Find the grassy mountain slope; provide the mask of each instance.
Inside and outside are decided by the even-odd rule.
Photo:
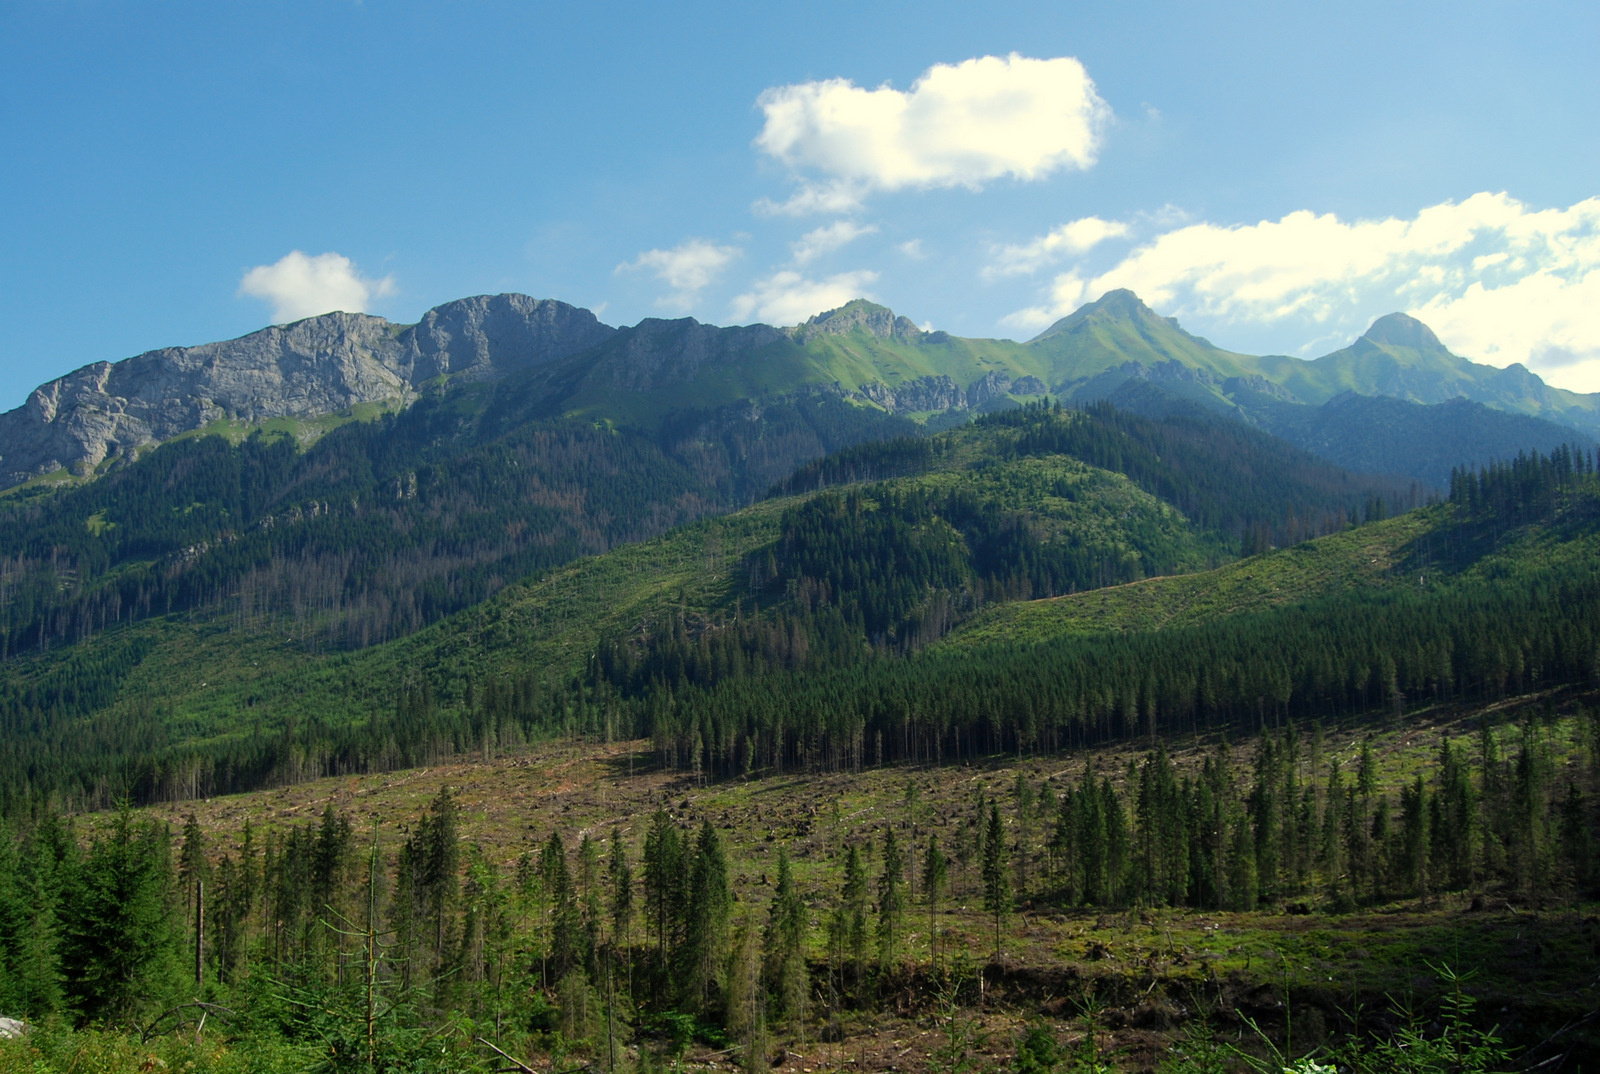
[[[1342,591],[1383,588],[1408,583],[1395,575],[1411,543],[1440,523],[1438,509],[1423,509],[1195,574],[1149,579],[1086,593],[1002,605],[989,610],[941,644],[952,649],[972,649],[998,641],[1045,640],[1056,637],[1198,625],[1215,619],[1276,605],[1291,604]]]
[[[1469,361],[1450,352],[1426,326],[1405,314],[1391,314],[1376,321],[1367,332],[1350,346],[1308,362],[1276,355],[1255,360],[1261,372],[1306,402],[1318,405],[1345,391],[1394,397],[1424,403],[1437,403],[1461,396],[1500,409],[1547,418],[1591,432],[1600,427],[1600,399],[1546,385],[1520,364],[1501,369]]]
[[[596,651],[659,656],[665,631],[713,639],[761,609],[767,623],[788,616],[790,638],[818,630],[817,659],[851,658],[931,641],[984,604],[1208,567],[1229,557],[1269,519],[1331,517],[1337,525],[1371,493],[1365,485],[1255,434],[1183,422],[1156,424],[1116,414],[1035,409],[1004,414],[935,437],[853,448],[841,460],[881,458],[874,485],[791,495],[541,572],[404,638],[355,650],[329,649],[322,623],[331,612],[264,613],[233,597],[108,626],[85,642],[12,657],[0,705],[16,741],[58,757],[98,758],[95,779],[106,788],[131,780],[158,798],[189,784],[195,756],[223,749],[219,779],[251,781],[291,763],[317,770],[374,760],[336,760],[311,748],[336,729],[381,724],[396,717],[410,691],[428,694],[427,705],[458,713],[472,710],[469,693],[492,681],[538,682],[539,698],[523,700],[546,719],[551,699],[592,674]],[[818,585],[833,593],[826,607],[857,609],[841,619],[819,619]],[[114,509],[99,517],[111,534],[139,529]],[[808,470],[811,490],[828,484],[838,465]]]
[[[671,453],[713,439],[762,440],[766,433],[737,427],[767,423],[769,412],[808,397],[855,411],[858,426],[890,413],[941,429],[975,414],[1050,395],[1082,401],[1110,398],[1125,406],[1140,406],[1137,388],[1154,382],[1167,395],[1294,438],[1295,442],[1340,463],[1387,469],[1406,465],[1407,452],[1390,449],[1387,439],[1427,439],[1458,458],[1430,462],[1429,474],[1467,460],[1498,456],[1505,441],[1520,449],[1545,448],[1549,430],[1498,425],[1489,429],[1479,410],[1413,414],[1386,439],[1376,427],[1344,422],[1335,434],[1319,435],[1325,416],[1313,409],[1348,392],[1429,404],[1465,398],[1508,412],[1541,417],[1575,428],[1600,432],[1600,399],[1551,389],[1521,367],[1499,370],[1454,356],[1421,324],[1400,314],[1381,319],[1352,346],[1314,361],[1235,354],[1184,331],[1175,320],[1158,316],[1129,291],[1119,289],[1083,307],[1026,343],[926,332],[881,306],[859,299],[789,329],[760,325],[721,327],[692,321],[648,319],[585,347],[532,363],[519,353],[492,354],[493,389],[479,392],[480,412],[462,418],[480,432],[504,434],[529,421],[598,421],[660,439]],[[345,418],[310,415],[279,420],[280,430],[306,442]],[[456,397],[473,396],[472,376],[436,377],[435,389],[448,381]],[[238,439],[242,426],[231,419],[206,429]],[[1147,400],[1146,413],[1171,403]],[[118,456],[103,467],[108,471],[126,463]],[[40,488],[59,486],[53,479],[35,483]],[[1404,473],[1428,481],[1414,466]],[[500,344],[485,340],[486,356]]]
[[[943,332],[924,333],[884,308],[858,300],[794,329],[717,328],[688,321],[646,321],[567,363],[566,373],[550,373],[551,390],[574,412],[639,420],[643,402],[627,393],[645,390],[661,393],[659,409],[694,405],[695,400],[724,403],[808,387],[841,389],[866,403],[884,401],[878,385],[892,393],[923,378],[947,378],[964,390],[990,374],[1035,378],[1055,394],[1085,399],[1103,398],[1131,376],[1157,376],[1171,390],[1225,411],[1251,413],[1261,400],[1318,406],[1347,391],[1432,405],[1463,397],[1500,410],[1541,417],[1584,431],[1600,431],[1600,398],[1550,387],[1519,365],[1500,370],[1453,355],[1425,325],[1401,313],[1381,318],[1351,346],[1311,361],[1234,353],[1184,331],[1174,319],[1158,316],[1129,290],[1115,290],[1062,319],[1028,342],[958,338]]]
[[[1228,378],[1255,372],[1251,357],[1226,351],[1182,330],[1174,319],[1157,316],[1131,291],[1119,288],[1060,320],[1028,342],[1029,348],[1050,359],[1053,384],[1096,376],[1131,361],[1149,365],[1173,362]]]

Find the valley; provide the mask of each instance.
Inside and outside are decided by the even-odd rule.
[[[1596,1043],[1594,898],[1600,891],[1600,481],[1583,399],[1549,391],[1516,397],[1408,319],[1385,318],[1349,350],[1295,366],[1219,350],[1117,291],[1026,343],[956,339],[858,302],[787,330],[654,321],[617,331],[560,304],[471,299],[462,310],[544,337],[511,356],[458,327],[359,325],[366,356],[409,385],[396,397],[260,423],[233,416],[18,483],[0,502],[0,1001],[39,1023],[32,1045],[0,1045],[0,1072],[33,1059],[100,1069],[483,1069],[844,1068],[952,1071],[1035,1062],[1059,1069],[1215,1070],[1334,1054],[1350,1069],[1386,1069],[1395,1048],[1491,1047],[1490,1028],[1529,1065],[1571,1070]]]

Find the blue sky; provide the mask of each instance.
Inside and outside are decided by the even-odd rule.
[[[901,4],[235,4],[16,2],[0,5],[0,409],[20,404],[32,386],[92,361],[229,337],[324,308],[357,308],[404,322],[453,297],[511,289],[591,307],[613,325],[655,316],[790,323],[857,293],[956,334],[1023,338],[1110,286],[1129,286],[1190,329],[1232,349],[1313,356],[1346,344],[1376,316],[1400,308],[1421,315],[1458,352],[1499,365],[1521,360],[1557,385],[1600,391],[1600,101],[1600,8],[1587,4]]]

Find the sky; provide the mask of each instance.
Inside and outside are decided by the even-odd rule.
[[[612,325],[653,317],[792,324],[861,295],[955,335],[1026,339],[1112,287],[1130,287],[1158,311],[1231,350],[1313,357],[1349,344],[1377,317],[1399,309],[1424,319],[1457,354],[1501,366],[1520,361],[1558,387],[1600,392],[1600,65],[1600,5],[1585,3],[830,3],[158,3],[8,0],[0,19],[0,410],[22,404],[32,387],[87,363],[232,337],[327,310],[363,311],[409,324],[434,305],[474,294],[515,291],[587,306]]]

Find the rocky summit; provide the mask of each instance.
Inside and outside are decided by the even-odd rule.
[[[332,313],[262,330],[235,340],[151,351],[122,361],[94,363],[37,388],[23,406],[0,415],[0,488],[64,468],[83,476],[109,459],[133,456],[142,448],[227,418],[253,422],[282,417],[311,417],[335,413],[365,402],[402,406],[413,400],[420,386],[440,376],[486,379],[558,359],[608,339],[615,331],[587,311],[556,301],[511,294],[461,299],[430,310],[416,325],[404,326],[364,314]]]
[[[601,324],[589,310],[517,294],[472,297],[440,305],[409,326],[362,314],[330,313],[223,342],[153,351],[120,362],[93,364],[37,388],[23,406],[0,416],[0,490],[64,470],[83,478],[132,458],[153,445],[230,420],[241,428],[275,419],[307,420],[349,415],[355,406],[407,409],[429,386],[501,379],[495,422],[561,418],[659,430],[719,414],[758,414],[768,402],[827,394],[875,416],[896,416],[941,427],[966,416],[1050,397],[1078,405],[1102,400],[1152,417],[1192,409],[1243,421],[1344,465],[1371,467],[1438,485],[1457,461],[1481,462],[1566,443],[1588,444],[1600,428],[1600,397],[1553,389],[1520,365],[1500,370],[1452,354],[1424,324],[1401,313],[1381,318],[1349,346],[1314,360],[1227,352],[1150,309],[1132,291],[1116,290],[1084,306],[1029,342],[958,337],[927,329],[883,306],[859,298],[790,327],[729,326],[650,318],[620,329]],[[1351,393],[1406,401],[1413,409],[1387,407],[1385,435],[1358,429],[1362,450],[1348,456],[1326,430],[1347,430],[1352,405],[1320,416],[1312,412]],[[1471,408],[1424,411],[1462,399],[1527,420],[1509,422]],[[1425,463],[1406,443],[1450,444],[1447,453]],[[325,422],[293,431],[322,432]]]

